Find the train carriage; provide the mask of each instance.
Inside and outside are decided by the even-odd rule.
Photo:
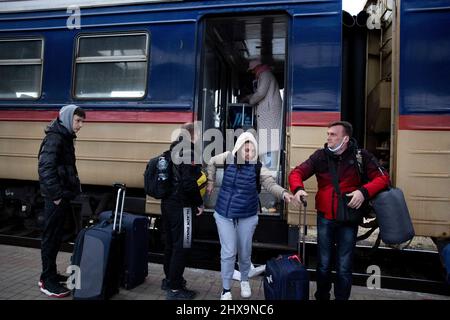
[[[340,119],[352,121],[359,141],[380,158],[390,171],[394,185],[404,190],[417,235],[448,239],[450,232],[450,133],[450,2],[445,0],[429,2],[412,0],[368,1],[367,12],[353,18],[341,10],[341,1],[262,1],[141,1],[133,0],[81,1],[51,3],[46,1],[6,2],[0,6],[0,172],[2,195],[0,220],[5,221],[14,214],[7,208],[10,203],[19,203],[19,215],[34,219],[37,194],[37,152],[47,124],[62,105],[73,103],[87,109],[87,124],[79,134],[76,147],[77,165],[82,183],[87,187],[83,199],[95,198],[118,180],[135,190],[134,197],[143,199],[143,173],[148,159],[167,149],[173,132],[184,122],[199,120],[204,132],[213,128],[225,133],[231,127],[229,119],[231,107],[239,102],[240,96],[251,91],[252,77],[246,72],[249,60],[258,56],[273,67],[283,99],[282,129],[279,138],[281,147],[274,176],[286,187],[288,173],[324,143],[327,124]],[[297,210],[275,202],[263,190],[261,220],[255,238],[258,242],[292,245],[291,235],[298,221]],[[147,197],[141,211],[158,218],[159,201]],[[305,185],[311,199],[315,196],[316,182],[311,178]],[[311,205],[308,212],[308,225],[315,225],[315,209]],[[207,238],[212,231],[205,226],[197,236]],[[99,210],[97,206],[88,201],[91,213]],[[206,215],[205,219],[213,229],[212,215]],[[215,202],[209,198],[208,205],[211,212]],[[204,150],[210,141],[204,139]]]

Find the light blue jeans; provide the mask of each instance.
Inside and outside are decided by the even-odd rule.
[[[255,229],[258,223],[258,217],[256,214],[248,218],[234,219],[228,219],[214,212],[214,216],[218,230],[221,246],[221,272],[223,287],[225,289],[230,289],[233,275],[235,269],[236,255],[238,253],[239,269],[241,276],[241,281],[248,281],[248,275],[251,268],[251,262],[252,240]]]

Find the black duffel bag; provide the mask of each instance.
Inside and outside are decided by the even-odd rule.
[[[349,207],[348,204],[350,202],[351,198],[344,194],[340,198],[337,210],[336,221],[353,224],[360,224],[370,209],[366,200],[358,209]]]

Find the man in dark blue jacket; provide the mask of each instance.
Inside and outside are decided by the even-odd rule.
[[[65,281],[67,277],[57,274],[56,258],[62,242],[64,221],[67,215],[71,212],[70,201],[76,197],[81,191],[81,187],[76,167],[74,141],[76,134],[81,128],[86,116],[84,110],[75,105],[67,105],[60,109],[58,118],[52,121],[45,130],[46,135],[42,142],[39,152],[38,161],[38,170],[41,193],[45,201],[45,219],[41,245],[42,271],[39,282],[40,290],[48,296],[61,298],[69,295],[70,291],[59,283]]]

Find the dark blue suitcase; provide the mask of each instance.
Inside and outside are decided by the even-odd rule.
[[[121,282],[121,285],[126,289],[131,289],[143,283],[148,274],[148,267],[149,221],[147,217],[143,216],[135,215],[123,212],[122,227],[125,231],[124,258],[124,264]],[[100,221],[109,221],[113,216],[113,211],[106,211],[101,213],[99,217]]]
[[[73,299],[108,299],[119,292],[119,285],[124,263],[123,258],[123,250],[125,238],[120,226],[120,217],[118,217],[118,206],[115,215],[114,223],[107,221],[103,221],[90,228],[84,229],[78,235],[76,240],[72,257],[72,266],[79,266],[79,273],[75,280],[75,288],[73,294]],[[119,188],[118,197],[125,192],[123,188]]]
[[[309,300],[309,276],[306,268],[300,261],[297,255],[282,255],[276,258],[273,258],[266,263],[266,267],[264,281],[264,292],[266,300]]]
[[[448,244],[444,246],[441,252],[441,255],[444,267],[445,267],[447,274],[446,280],[448,285],[450,285],[450,244]]]
[[[300,239],[302,238],[303,250],[303,261],[305,261],[305,246],[306,224],[306,209],[307,205],[306,201],[302,199],[304,209],[303,220],[303,236],[301,238],[300,226],[301,210],[299,213],[299,232],[298,255],[281,255],[266,262],[265,275],[263,282],[265,298],[267,300],[309,300],[309,275],[307,269],[300,260]]]

